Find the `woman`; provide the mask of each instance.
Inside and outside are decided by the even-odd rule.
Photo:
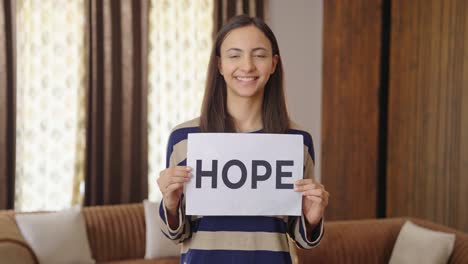
[[[210,58],[207,83],[200,117],[177,126],[173,131],[169,139],[166,169],[162,171],[158,180],[158,185],[163,195],[163,200],[160,207],[160,222],[163,233],[172,240],[182,243],[181,263],[291,263],[290,251],[287,241],[287,233],[302,248],[311,248],[318,244],[323,234],[323,214],[328,202],[329,195],[322,185],[313,181],[314,154],[311,136],[289,120],[285,100],[283,84],[283,70],[277,41],[271,29],[259,19],[243,15],[232,18],[219,32]],[[186,143],[188,134],[200,132],[241,132],[299,134],[304,136],[304,179],[295,182],[295,191],[302,193],[303,198],[302,217],[229,216],[186,216],[184,210],[183,186],[191,177],[191,168],[186,166]]]

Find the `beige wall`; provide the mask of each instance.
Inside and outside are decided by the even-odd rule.
[[[279,0],[269,0],[266,6],[266,22],[270,25],[278,40],[285,72],[285,80],[288,103],[289,110],[293,119],[307,129],[311,134],[314,140],[316,160],[316,173],[317,179],[321,178],[320,172],[321,148],[321,125],[322,49],[323,2],[320,0],[293,0],[289,1]]]

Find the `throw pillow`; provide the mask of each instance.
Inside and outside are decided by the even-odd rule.
[[[146,244],[145,259],[150,259],[175,256],[180,256],[180,252],[181,250],[180,245],[177,245],[163,234],[157,222],[159,217],[159,202],[151,202],[145,199],[144,204],[145,219],[146,227]]]
[[[74,207],[69,209],[57,212],[49,213],[31,213],[23,214],[19,213],[15,215],[17,224],[24,238],[31,247],[36,255],[40,263],[53,264],[65,263],[88,264],[96,263],[92,258],[86,231],[85,223],[81,211],[80,207]]]
[[[453,249],[455,240],[455,234],[441,232],[432,230],[418,226],[409,221],[406,221],[401,230],[397,238],[389,263],[392,264],[419,263],[447,263]]]

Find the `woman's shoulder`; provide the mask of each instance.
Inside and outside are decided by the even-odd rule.
[[[313,140],[311,134],[304,127],[293,121],[290,121],[290,126],[289,133],[291,134],[295,134],[302,135],[304,141],[305,151],[309,153],[313,161],[314,159],[315,161],[314,147]]]
[[[308,130],[304,128],[305,127],[292,120],[290,120],[290,127],[289,129],[291,133],[300,134],[302,134],[306,136],[310,137],[310,134]]]
[[[199,117],[198,117],[191,120],[189,120],[179,124],[173,128],[171,132],[171,136],[183,135],[187,136],[186,135],[190,133],[194,133],[199,132]]]
[[[169,140],[169,146],[173,146],[179,143],[186,141],[188,137],[188,134],[193,133],[199,133],[200,129],[199,128],[199,118],[194,118],[194,119],[184,122],[174,127],[170,133]]]
[[[305,145],[313,146],[313,140],[310,132],[301,125],[291,120],[290,123],[289,134],[298,134],[303,136]]]
[[[172,132],[176,131],[177,130],[184,129],[199,128],[200,120],[200,118],[198,117],[193,119],[192,119],[179,124],[175,126],[172,130]]]

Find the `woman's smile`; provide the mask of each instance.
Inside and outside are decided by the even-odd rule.
[[[239,77],[234,77],[238,80],[244,82],[249,82],[255,80],[259,79],[257,78],[259,77],[245,77],[237,76]]]

